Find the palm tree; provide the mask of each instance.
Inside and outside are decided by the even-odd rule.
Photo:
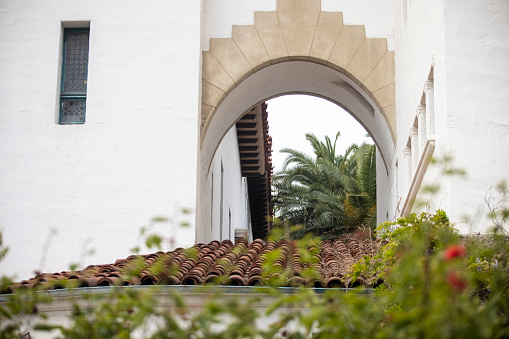
[[[336,155],[336,146],[340,133],[338,132],[333,143],[327,135],[324,142],[320,141],[312,134],[306,134],[306,138],[312,145],[314,152],[314,157],[290,148],[283,149],[281,152],[288,154],[282,170],[275,174],[273,180],[274,201],[276,216],[282,220],[295,225],[299,224],[303,226],[300,231],[293,232],[292,236],[297,238],[306,233],[311,232],[325,239],[338,237],[361,226],[373,228],[376,222],[376,149],[374,145],[364,143],[359,146],[355,144],[350,146],[343,155]]]

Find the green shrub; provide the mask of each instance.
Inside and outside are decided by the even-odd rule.
[[[328,289],[322,295],[311,288],[296,288],[290,293],[283,293],[277,288],[254,289],[276,297],[263,314],[252,307],[260,301],[256,292],[243,299],[227,298],[220,294],[204,298],[203,307],[193,310],[186,306],[182,296],[175,292],[169,295],[175,307],[171,311],[158,306],[157,290],[151,290],[113,287],[110,294],[84,296],[90,303],[86,306],[76,304],[66,325],[54,325],[39,317],[37,329],[46,330],[66,338],[347,338],[509,338],[508,295],[509,278],[508,256],[509,246],[506,237],[497,233],[481,237],[460,237],[442,210],[434,214],[423,213],[380,225],[377,232],[385,244],[373,259],[366,258],[354,266],[351,277],[382,277],[384,281],[374,294],[362,289]],[[43,293],[19,290],[10,297],[10,302],[0,304],[0,338],[12,338],[23,333],[23,317],[33,317]],[[305,275],[310,279],[316,276],[316,239],[310,236],[298,242],[297,249],[306,268]],[[266,254],[267,273],[271,274],[271,254]],[[268,323],[263,316],[278,315],[277,320]],[[276,272],[283,276],[287,273],[283,270]]]

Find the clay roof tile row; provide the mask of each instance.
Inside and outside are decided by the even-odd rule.
[[[364,256],[372,256],[381,245],[379,241],[353,239],[346,242],[342,240],[326,241],[320,243],[318,248],[312,246],[308,249],[315,261],[303,262],[295,241],[287,240],[263,242],[259,238],[250,243],[241,238],[234,245],[229,239],[221,242],[213,241],[207,244],[198,244],[189,249],[178,248],[168,252],[161,251],[146,255],[132,255],[124,259],[117,259],[114,264],[98,265],[91,265],[82,270],[74,272],[66,271],[55,273],[44,273],[15,284],[12,288],[2,292],[7,294],[16,288],[23,287],[33,288],[41,285],[48,288],[63,288],[66,281],[75,281],[79,287],[109,286],[116,285],[153,285],[157,284],[174,285],[196,285],[208,283],[217,283],[238,286],[266,285],[267,280],[279,276],[284,269],[289,269],[289,274],[284,285],[289,286],[305,285],[319,287],[344,287],[356,285],[373,285],[379,283],[376,278],[366,279],[359,277],[355,283],[343,279],[350,270],[352,265]],[[320,277],[314,281],[301,277],[300,273],[307,267],[315,267]],[[140,261],[144,266],[140,271],[131,271]],[[270,256],[270,272],[264,271]],[[278,249],[277,256],[268,254]]]

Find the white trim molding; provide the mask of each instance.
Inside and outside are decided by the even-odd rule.
[[[235,242],[237,239],[245,239],[249,241],[248,233],[248,229],[246,228],[235,228],[235,236],[234,234],[235,240],[234,238]]]
[[[406,216],[410,213],[412,208],[418,192],[421,186],[423,178],[435,149],[435,139],[428,139],[425,144],[424,149],[419,160],[417,167],[414,172],[413,179],[404,204],[402,211],[402,216]]]

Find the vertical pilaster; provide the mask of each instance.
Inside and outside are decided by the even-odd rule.
[[[410,130],[410,135],[409,135],[411,147],[412,159],[412,175],[416,173],[414,172],[417,170],[419,159],[420,154],[419,149],[418,135],[418,131],[417,127],[413,126]]]
[[[432,80],[425,81],[424,90],[425,95],[426,115],[426,128],[428,136],[428,140],[429,139],[435,140],[435,127],[434,104],[434,85]]]
[[[406,185],[407,189],[410,187],[412,179],[412,170],[413,172],[412,165],[412,152],[411,147],[406,147],[403,151],[404,159],[405,157],[406,173]]]
[[[426,135],[427,130],[426,113],[426,107],[421,105],[420,104],[417,108],[417,113],[416,111],[418,123],[418,133],[419,155],[423,152],[427,138],[427,133]]]

